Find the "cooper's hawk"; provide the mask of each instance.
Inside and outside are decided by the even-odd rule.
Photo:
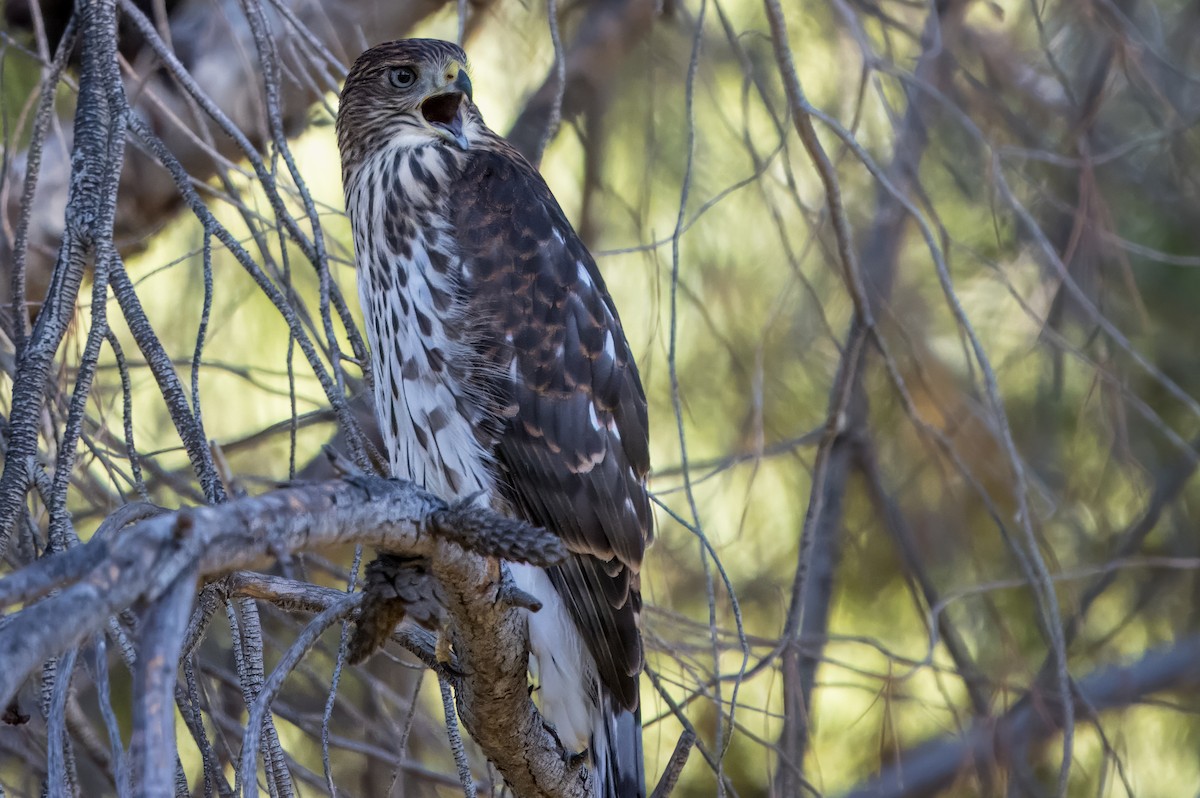
[[[456,45],[438,40],[406,40],[379,45],[358,57],[343,88],[337,126],[346,201],[354,235],[360,292],[374,363],[376,409],[394,473],[449,499],[473,496],[561,535],[572,554],[564,564],[545,570],[509,564],[517,585],[540,600],[544,608],[529,616],[530,657],[542,711],[566,747],[591,756],[598,796],[644,795],[637,688],[641,664],[639,568],[653,529],[645,479],[649,467],[646,399],[617,314],[597,267],[537,171],[503,139],[486,127],[473,101],[464,52]]]

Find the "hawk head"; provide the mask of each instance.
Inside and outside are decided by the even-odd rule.
[[[472,91],[465,52],[454,43],[430,39],[408,39],[381,44],[362,53],[352,66],[342,91],[337,123],[339,145],[342,151],[344,168],[350,168],[368,152],[389,142],[409,147],[431,145],[452,146],[467,150]]]

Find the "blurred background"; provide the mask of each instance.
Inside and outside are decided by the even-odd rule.
[[[55,362],[38,457],[49,468],[59,460],[73,386],[94,365],[65,503],[81,540],[124,503],[148,500],[171,508],[213,499],[192,465],[207,452],[228,495],[261,492],[289,479],[333,476],[323,445],[347,452],[374,434],[362,378],[357,291],[332,121],[345,68],[365,46],[407,35],[464,40],[481,113],[535,162],[601,265],[649,394],[658,537],[642,573],[648,663],[641,690],[648,778],[653,787],[686,726],[699,735],[674,795],[794,795],[1183,796],[1199,791],[1200,569],[1200,138],[1200,3],[1168,0],[834,0],[812,3],[735,0],[363,1],[149,0],[120,5],[121,82],[134,110],[190,175],[203,219],[145,140],[129,138],[113,233],[135,301],[104,293],[109,336],[95,355],[85,345],[98,313],[89,277]],[[283,760],[300,795],[460,795],[435,680],[397,646],[358,668],[342,667],[335,627],[292,675],[272,709]],[[0,408],[7,420],[17,344],[46,294],[64,227],[78,71],[68,1],[8,0],[0,43],[4,305]],[[245,716],[242,636],[260,624],[267,673],[310,617],[267,600],[237,599],[227,584],[208,592],[218,609],[185,669],[177,731],[187,795],[220,794],[202,748],[232,773]],[[80,796],[116,794],[92,666],[78,671],[68,717],[70,763]],[[11,796],[40,795],[46,772],[46,728],[33,684],[23,698],[28,723],[0,726],[0,784]],[[33,494],[28,523],[6,552],[5,573],[52,547],[47,496]],[[279,573],[345,590],[355,551],[307,555]],[[116,723],[128,731],[129,673],[109,647]],[[500,794],[497,776],[467,742],[481,794]],[[183,416],[210,442],[190,452],[180,439]]]

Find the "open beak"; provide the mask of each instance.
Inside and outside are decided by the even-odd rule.
[[[462,108],[464,97],[469,101],[472,97],[472,84],[464,66],[453,61],[447,68],[444,85],[421,102],[421,112],[426,121],[440,135],[456,144],[463,150],[468,149],[468,142],[463,130],[463,113]]]

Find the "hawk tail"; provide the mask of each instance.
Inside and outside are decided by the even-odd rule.
[[[617,699],[601,685],[599,710],[596,714],[591,743],[594,776],[595,798],[645,798],[646,794],[642,742],[640,707],[632,711],[625,709]]]

